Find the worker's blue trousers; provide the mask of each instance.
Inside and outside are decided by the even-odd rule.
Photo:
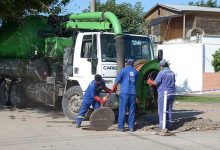
[[[172,110],[174,99],[175,96],[173,95],[168,95],[167,98],[167,103],[166,112],[167,110],[166,117],[166,128],[169,129],[170,129],[172,120]],[[158,107],[159,123],[159,128],[162,129],[163,121],[163,116],[164,100],[164,96],[163,94],[159,94],[158,101]]]
[[[128,128],[134,128],[135,120],[135,114],[136,108],[135,103],[136,99],[136,95],[127,94],[121,93],[120,96],[119,114],[118,119],[118,127],[119,129],[123,129],[124,128],[125,118],[126,109],[127,107],[129,112],[128,123]]]
[[[81,125],[81,123],[90,107],[92,104],[93,109],[95,110],[99,108],[100,106],[99,102],[92,100],[85,99],[84,101],[83,99],[82,105],[79,112],[78,116],[76,120],[76,124]]]

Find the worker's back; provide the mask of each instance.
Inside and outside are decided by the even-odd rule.
[[[170,67],[164,67],[166,68],[162,68],[164,69],[160,71],[155,80],[157,84],[158,88],[158,93],[166,91],[169,93],[175,93],[175,75],[173,71],[168,68]]]
[[[129,65],[129,66],[126,67],[122,69],[119,75],[117,76],[116,81],[116,82],[120,81],[121,85],[121,93],[128,94],[136,94],[136,84],[138,76],[138,72],[134,69],[134,67]]]

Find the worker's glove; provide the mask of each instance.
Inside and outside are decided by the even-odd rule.
[[[153,85],[154,85],[154,81],[149,78],[146,82],[148,83],[146,84]]]
[[[115,93],[117,90],[117,84],[114,84],[111,91],[113,92],[111,93]]]
[[[104,105],[106,101],[102,99],[100,102],[99,102],[102,107]]]
[[[106,101],[98,96],[95,96],[94,99],[95,100],[99,102],[101,106],[104,105],[105,102]]]

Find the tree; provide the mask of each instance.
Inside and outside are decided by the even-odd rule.
[[[220,49],[219,49],[211,56],[213,56],[212,65],[214,68],[215,72],[220,72]]]
[[[18,21],[22,19],[24,17],[28,15],[34,14],[45,13],[58,13],[60,12],[62,7],[66,5],[70,0],[27,0],[1,0],[0,3],[0,18],[3,22],[12,21]]]
[[[202,1],[194,2],[191,1],[187,4],[197,6],[210,7],[218,7],[217,2],[217,0],[208,0],[205,4],[204,0],[200,0]]]
[[[123,31],[137,34],[144,34],[144,27],[145,25],[144,20],[144,9],[141,2],[137,2],[133,7],[130,3],[123,2],[125,3],[117,4],[116,4],[115,0],[107,0],[106,3],[101,3],[100,0],[97,0],[96,3],[96,9],[97,13],[99,10],[100,12],[109,11],[113,12],[119,19],[122,26]],[[90,7],[89,5],[88,9],[83,10],[83,12],[88,12],[90,11]]]

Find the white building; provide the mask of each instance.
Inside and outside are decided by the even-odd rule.
[[[220,49],[220,36],[209,36],[200,34],[202,35],[195,37],[191,37],[187,39],[178,39],[165,42],[161,45],[158,45],[157,50],[162,49],[164,54],[164,58],[170,62],[170,68],[175,72],[176,76],[177,92],[196,91],[215,89],[220,89],[220,73],[215,73],[211,63],[213,59],[213,55],[216,50]]]

